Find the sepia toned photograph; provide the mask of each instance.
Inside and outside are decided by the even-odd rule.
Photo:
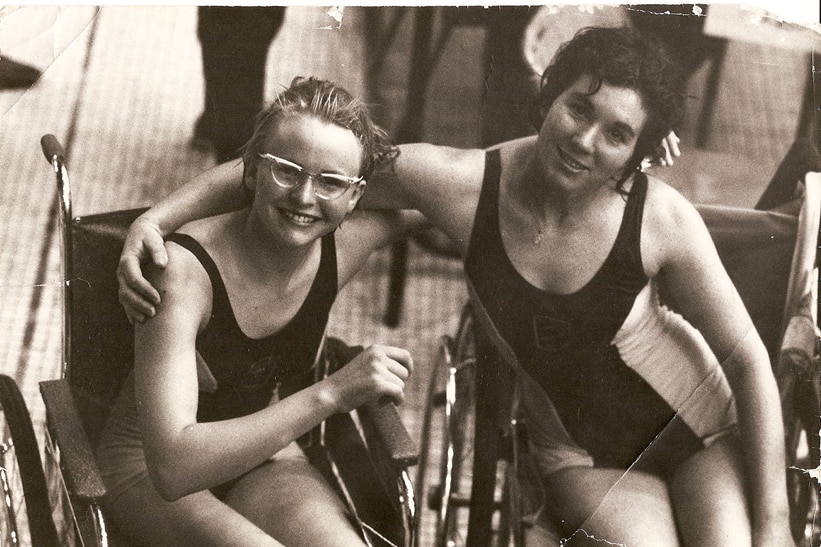
[[[821,367],[818,251],[821,237],[821,27],[817,9],[761,4],[361,5],[0,5],[0,489],[0,547],[109,546],[465,547],[686,546],[821,547]]]

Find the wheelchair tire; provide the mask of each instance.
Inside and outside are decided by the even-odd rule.
[[[4,495],[2,536],[0,542],[4,545],[14,545],[23,544],[23,539],[20,535],[24,522],[28,522],[29,537],[31,547],[52,547],[58,545],[57,534],[53,520],[47,487],[38,445],[29,412],[21,393],[15,381],[6,375],[0,375],[0,402],[3,418],[0,430],[2,444],[2,468]]]
[[[475,360],[470,315],[465,311],[455,340],[448,336],[442,337],[440,351],[433,370],[428,388],[428,397],[423,422],[416,491],[420,501],[419,514],[417,522],[416,546],[427,545],[459,547],[465,545],[472,478],[473,436],[475,403],[474,392]]]

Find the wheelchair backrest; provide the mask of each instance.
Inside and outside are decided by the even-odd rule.
[[[771,356],[777,351],[782,332],[783,314],[798,226],[797,217],[789,214],[724,207],[700,207],[700,211],[710,232],[724,266],[735,285],[755,325]]]
[[[778,211],[747,210],[713,206],[699,207],[721,258],[771,356],[775,358],[789,317],[799,312],[800,301],[812,296],[811,310],[815,310],[817,303],[818,264],[817,255],[821,218],[821,174],[812,172],[804,175],[804,197],[780,206]]]
[[[127,228],[144,209],[135,209],[74,218],[67,228],[71,233],[71,257],[68,278],[66,311],[71,316],[70,339],[70,354],[67,358],[66,375],[73,392],[89,440],[95,447],[99,433],[122,383],[133,365],[133,330],[118,300],[118,286],[116,268]]]

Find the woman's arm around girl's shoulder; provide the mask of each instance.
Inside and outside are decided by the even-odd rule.
[[[383,167],[373,178],[373,182],[366,191],[362,206],[369,208],[418,209],[433,223],[453,239],[467,238],[466,227],[472,219],[483,178],[485,152],[480,149],[463,149],[420,143],[400,146],[401,153],[392,165]]]
[[[407,237],[413,233],[430,225],[423,215],[415,210],[355,210],[336,231],[338,273],[341,287],[361,268],[374,251],[396,241]]]

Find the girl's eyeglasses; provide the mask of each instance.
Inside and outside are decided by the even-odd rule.
[[[275,183],[283,189],[291,189],[299,187],[307,183],[309,179],[313,180],[313,188],[317,197],[326,200],[333,200],[339,198],[350,188],[364,183],[364,177],[353,177],[332,173],[324,173],[314,174],[307,171],[300,165],[268,153],[258,153],[259,157],[269,162],[270,172]]]

